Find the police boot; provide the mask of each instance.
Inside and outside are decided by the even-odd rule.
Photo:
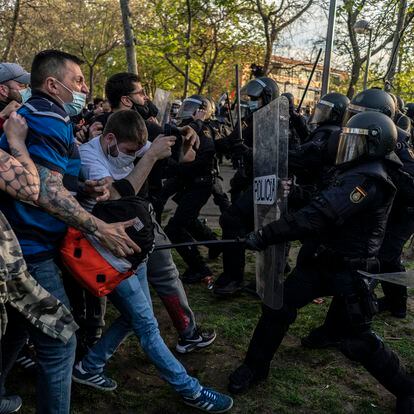
[[[379,312],[389,311],[393,317],[400,318],[402,319],[406,317],[407,309],[407,289],[408,288],[384,281],[381,283],[384,293],[384,297],[378,299],[378,304]]]
[[[398,356],[385,345],[380,338],[371,332],[362,334],[357,337],[348,339],[343,342],[342,352],[351,359],[360,362],[375,379],[397,398],[396,409],[396,414],[414,414],[414,377],[407,373],[404,367],[402,367]]]
[[[234,295],[242,290],[242,280],[235,280],[230,276],[224,273],[222,273],[217,279],[214,284],[213,291],[214,294],[221,297],[229,297]]]
[[[241,364],[234,372],[230,374],[229,378],[229,382],[228,389],[232,394],[242,394],[246,392],[253,386],[266,379],[269,371],[269,367],[260,371],[252,368],[245,364]]]
[[[407,312],[407,296],[400,298],[397,300],[391,300],[386,296],[385,296],[378,299],[378,312],[380,313],[384,312],[389,311],[393,317],[397,318],[402,319],[406,318]]]
[[[256,327],[250,342],[244,363],[231,374],[229,378],[229,391],[236,394],[240,394],[246,392],[252,386],[264,380],[268,377],[271,362],[290,325],[295,321],[297,314],[296,309],[292,309],[285,306],[278,310],[274,310],[262,304],[262,314]]]
[[[340,345],[341,337],[337,334],[328,330],[328,329],[324,324],[312,330],[307,336],[301,338],[301,344],[305,347],[311,349],[320,349],[333,347],[337,347]]]

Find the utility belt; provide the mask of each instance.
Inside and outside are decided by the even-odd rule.
[[[322,260],[326,265],[332,268],[338,268],[347,269],[353,271],[362,270],[370,273],[374,273],[379,271],[379,261],[376,257],[360,258],[355,258],[347,257],[342,255],[338,252],[323,245],[320,245],[316,250],[314,254],[314,258]]]
[[[344,296],[345,305],[347,314],[352,327],[358,331],[363,331],[367,329],[371,326],[372,319],[378,312],[378,302],[374,290],[377,281],[355,274],[354,279],[354,284],[355,288],[354,293],[350,294]],[[313,257],[323,260],[324,265],[327,265],[333,269],[347,269],[354,273],[358,270],[362,270],[371,273],[379,272],[379,261],[376,257],[360,258],[351,258],[342,256],[337,252],[324,246],[319,246]]]

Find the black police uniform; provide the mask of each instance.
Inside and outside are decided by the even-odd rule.
[[[249,232],[253,230],[254,226],[253,187],[252,185],[253,175],[253,159],[252,155],[253,139],[253,119],[251,115],[244,121],[243,136],[244,143],[239,142],[238,131],[237,127],[227,138],[215,142],[222,152],[232,157],[234,166],[238,169],[230,182],[231,186],[230,192],[232,204],[220,215],[220,224],[222,228],[222,235],[223,239],[232,239],[245,236]],[[238,245],[234,246],[230,246],[223,247],[223,273],[217,280],[215,284],[215,294],[232,294],[240,285],[243,280],[245,263],[245,251],[243,247]],[[243,168],[240,168],[240,162],[241,158],[243,162]]]
[[[262,237],[266,245],[291,240],[314,238],[319,235],[317,243],[306,251],[302,248],[298,257],[296,271],[288,277],[284,285],[283,306],[280,310],[275,310],[263,305],[262,314],[251,340],[245,360],[245,364],[254,375],[253,380],[262,379],[267,376],[272,358],[289,327],[296,320],[297,310],[321,296],[334,295],[340,298],[341,306],[346,317],[343,328],[347,335],[341,345],[341,351],[349,358],[360,363],[382,384],[390,391],[400,397],[414,394],[414,383],[400,366],[398,358],[371,330],[371,320],[375,310],[370,292],[364,280],[356,274],[356,269],[365,269],[372,272],[378,270],[377,256],[381,245],[389,212],[391,208],[396,189],[380,161],[360,165],[339,173],[328,188],[324,190],[306,207],[264,227],[262,231]],[[246,377],[239,368],[230,377],[230,389],[237,391],[241,383]]]
[[[212,193],[212,188],[215,178],[213,173],[215,149],[213,138],[210,129],[207,124],[201,121],[192,121],[187,123],[196,131],[200,138],[200,145],[196,152],[196,157],[193,162],[176,164],[176,173],[183,186],[173,199],[177,202],[177,209],[165,228],[165,231],[171,241],[175,243],[188,242],[194,241],[191,231],[197,220],[201,209],[206,204]],[[196,246],[189,246],[191,247],[178,248],[177,251],[185,261],[189,268],[183,276],[183,280],[187,280],[188,282],[200,280],[204,276],[212,275],[210,269],[207,267]],[[191,276],[195,276],[193,281]]]
[[[405,244],[414,232],[414,186],[411,180],[414,180],[414,151],[409,142],[410,134],[398,128],[398,140],[395,151],[399,158],[403,164],[401,170],[409,175],[409,177],[405,177],[399,172],[393,174],[392,178],[398,189],[388,221],[384,240],[379,255],[382,273],[397,272],[402,272],[406,270],[401,261],[402,252]],[[406,313],[407,291],[406,287],[383,281],[381,283],[385,296],[380,303],[383,308],[391,311],[394,316],[401,317],[405,317]]]
[[[401,169],[393,168],[388,170],[397,191],[388,219],[384,238],[378,254],[381,273],[400,272],[406,271],[400,259],[404,246],[414,232],[414,152],[407,141],[408,135],[405,131],[398,129],[398,140],[395,151],[402,163]],[[310,335],[302,340],[304,345],[310,347],[323,347],[336,344],[343,336],[342,323],[344,316],[338,303],[338,298],[334,297],[329,308],[324,324],[320,327],[315,329]],[[407,288],[390,282],[382,281],[381,285],[385,296],[379,300],[379,310],[390,310],[395,317],[406,317]]]

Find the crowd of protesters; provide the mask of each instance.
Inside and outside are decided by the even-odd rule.
[[[384,298],[377,300],[367,280],[356,274],[359,269],[373,273],[403,271],[401,256],[404,244],[414,232],[414,151],[411,144],[413,106],[406,108],[400,98],[376,88],[363,91],[352,100],[336,92],[323,96],[311,113],[308,107],[303,115],[295,109],[293,96],[288,93],[277,101],[289,116],[287,140],[289,177],[280,177],[279,200],[289,199],[289,213],[254,232],[253,184],[255,163],[254,134],[253,113],[279,98],[278,85],[255,66],[256,72],[240,93],[240,111],[234,112],[227,93],[216,102],[200,94],[172,101],[162,114],[148,96],[138,75],[126,71],[112,75],[105,84],[105,99],[97,98],[87,105],[88,90],[78,57],[59,50],[44,50],[35,55],[29,74],[17,63],[0,62],[0,414],[16,413],[24,402],[7,387],[7,377],[16,362],[37,368],[36,411],[41,414],[69,414],[72,382],[104,391],[114,391],[119,384],[105,374],[107,363],[127,337],[133,335],[157,371],[187,405],[212,413],[224,413],[233,407],[233,398],[201,384],[197,378],[191,376],[162,339],[153,310],[149,286],[159,297],[177,333],[176,353],[184,354],[213,345],[217,332],[199,326],[182,283],[207,283],[215,296],[230,300],[243,289],[256,295],[256,285],[244,285],[245,249],[259,251],[297,239],[303,243],[294,270],[285,263],[287,255],[282,254],[282,273],[287,275],[282,303],[276,308],[263,302],[262,313],[243,363],[230,375],[229,392],[239,394],[268,377],[272,358],[299,309],[319,296],[334,295],[325,323],[301,340],[309,348],[337,347],[347,357],[362,364],[375,378],[397,397],[397,414],[414,413],[414,382],[397,357],[371,329],[372,318],[378,310],[389,310],[394,317],[407,317],[407,288],[383,281]],[[223,239],[236,239],[234,244],[219,243],[218,236],[200,217],[200,211],[211,197],[220,210]],[[222,188],[218,159],[230,158],[235,171],[229,196]],[[176,248],[187,268],[180,276],[169,247],[170,241],[177,244]],[[177,206],[164,229],[161,222],[165,204],[171,197]],[[216,278],[206,262],[223,254],[223,272]],[[110,325],[105,319],[108,299],[118,314]],[[198,249],[199,240],[209,248],[207,260]]]

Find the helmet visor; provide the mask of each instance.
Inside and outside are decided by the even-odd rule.
[[[355,115],[362,112],[368,111],[381,112],[378,108],[373,108],[365,107],[353,104],[350,103],[348,106],[344,116],[342,125],[346,125],[349,120]]]
[[[251,105],[252,102],[255,102],[250,100],[244,101],[246,100],[241,99],[240,105],[241,115],[242,120],[247,118],[251,115],[253,111]],[[237,102],[236,102],[232,111],[233,118],[237,123],[238,119],[237,106]]]
[[[177,114],[177,119],[186,119],[190,118],[195,114],[196,110],[202,107],[204,103],[200,100],[192,98],[188,98],[183,101],[183,102]]]
[[[322,100],[320,100],[317,104],[313,113],[309,121],[309,124],[320,124],[330,120],[331,119],[331,115],[334,107],[334,104],[330,102]]]
[[[259,79],[253,79],[246,85],[241,89],[241,95],[248,95],[249,97],[258,98],[262,96],[263,91],[266,86],[266,83]]]
[[[338,145],[335,162],[335,165],[339,165],[355,160],[359,158],[363,155],[368,153],[367,137],[369,133],[367,129],[353,128],[349,128],[345,127],[339,137]]]

